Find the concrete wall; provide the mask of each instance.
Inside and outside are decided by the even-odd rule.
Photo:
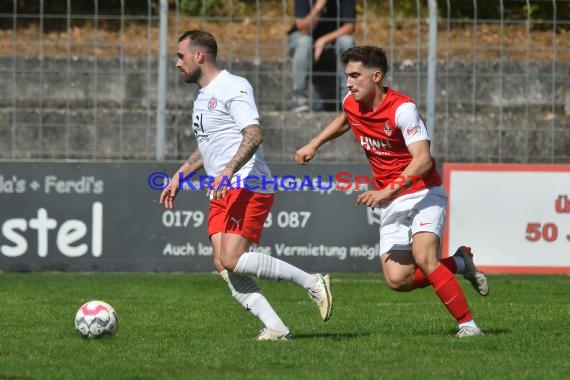
[[[0,88],[0,158],[152,158],[154,154],[156,93],[156,63],[144,60],[123,62],[123,67],[118,60],[40,60],[20,58],[0,58],[2,81]],[[530,66],[513,63],[478,62],[475,68],[471,62],[440,62],[438,67],[437,110],[434,141],[435,153],[442,161],[511,162],[570,162],[570,126],[567,94],[570,87],[570,64],[534,63]],[[288,111],[290,94],[290,70],[288,61],[264,61],[260,64],[242,61],[221,62],[234,73],[246,76],[254,87],[262,115],[268,160],[291,161],[294,151],[331,120],[336,114],[323,112],[296,114]],[[168,72],[167,159],[184,158],[195,145],[190,127],[192,86],[180,82],[172,64]],[[414,96],[421,110],[425,112],[426,68],[409,61],[392,63],[390,76],[395,88]],[[325,162],[360,162],[364,156],[350,135],[321,149],[319,159]]]

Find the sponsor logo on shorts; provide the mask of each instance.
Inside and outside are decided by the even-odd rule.
[[[234,228],[239,229],[242,221],[242,219],[238,219],[232,216],[230,216],[230,221],[234,224]]]

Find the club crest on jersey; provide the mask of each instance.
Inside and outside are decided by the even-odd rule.
[[[389,138],[392,134],[392,130],[388,122],[387,121],[384,127],[384,131],[385,133]]]
[[[217,104],[217,99],[214,97],[212,97],[208,102],[208,110],[212,110],[216,108]]]

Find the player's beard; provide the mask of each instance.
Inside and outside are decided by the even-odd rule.
[[[183,79],[186,83],[197,83],[201,75],[201,70],[198,68],[192,72],[188,73],[181,71]]]

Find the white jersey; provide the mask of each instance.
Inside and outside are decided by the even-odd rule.
[[[230,74],[227,70],[222,70],[209,84],[196,92],[192,117],[193,128],[206,172],[210,176],[215,177],[223,170],[225,166],[235,154],[243,139],[242,129],[251,125],[259,125],[259,115],[255,101],[252,86],[245,78]],[[233,187],[247,188],[257,192],[266,193],[273,193],[274,189],[271,172],[265,161],[261,144],[251,159],[235,174],[231,182]],[[243,182],[246,177],[250,177],[245,187]],[[264,185],[262,181],[262,177],[266,180]],[[257,176],[258,181],[254,180]]]

